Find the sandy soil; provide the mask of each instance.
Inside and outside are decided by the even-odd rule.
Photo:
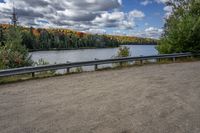
[[[126,68],[119,70],[113,70],[79,74],[52,78],[29,81],[4,85],[0,85],[0,133],[200,133],[200,62],[180,63],[160,65],[153,65],[138,67]]]

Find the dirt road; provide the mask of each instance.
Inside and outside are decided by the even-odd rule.
[[[112,70],[87,73],[29,81],[4,85],[0,85],[0,133],[200,133],[200,62],[191,62],[189,63],[181,63],[158,65],[151,65],[139,67],[126,68],[119,70]]]

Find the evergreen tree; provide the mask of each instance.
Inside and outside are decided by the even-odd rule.
[[[22,44],[22,35],[19,28],[17,28],[11,27],[10,29],[9,27],[8,34],[7,32],[6,37],[5,46],[0,47],[0,64],[4,66],[4,68],[14,68],[19,67],[28,66],[32,64],[31,58],[28,53],[28,50]]]

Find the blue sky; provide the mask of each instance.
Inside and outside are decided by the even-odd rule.
[[[157,3],[155,2],[147,5],[143,5],[141,4],[141,0],[124,0],[123,2],[124,6],[122,8],[123,11],[128,12],[134,9],[136,9],[140,11],[144,12],[145,16],[143,20],[139,23],[137,24],[142,27],[143,27],[144,24],[147,23],[152,26],[155,26],[162,27],[164,22],[163,19],[165,13],[163,9],[164,9],[165,5],[162,3]]]
[[[0,0],[0,23],[10,23],[10,17],[12,10],[13,4],[14,2],[19,19],[19,24],[25,26],[29,26],[51,28],[67,28],[85,32],[96,33],[102,34],[100,33],[123,35],[135,36],[155,38],[159,38],[162,32],[162,28],[164,24],[164,19],[167,13],[171,11],[163,4],[168,0],[59,0],[59,3],[52,0],[39,0],[35,1],[31,0],[22,0],[18,1],[14,0]]]

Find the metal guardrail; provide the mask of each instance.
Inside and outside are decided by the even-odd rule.
[[[98,68],[98,65],[109,64],[115,63],[119,63],[135,61],[141,61],[141,64],[143,60],[161,59],[167,59],[172,58],[175,63],[176,58],[185,57],[191,57],[196,55],[200,55],[200,53],[192,54],[194,53],[179,53],[177,54],[167,54],[159,55],[147,56],[135,57],[119,58],[113,59],[99,60],[80,62],[68,63],[62,64],[48,65],[33,67],[25,67],[13,69],[9,69],[0,71],[0,77],[6,77],[11,76],[24,74],[28,74],[30,73],[34,78],[34,74],[38,72],[48,71],[55,70],[63,69],[67,69],[68,72],[70,72],[70,68],[86,66],[95,66],[95,70],[99,69]]]

